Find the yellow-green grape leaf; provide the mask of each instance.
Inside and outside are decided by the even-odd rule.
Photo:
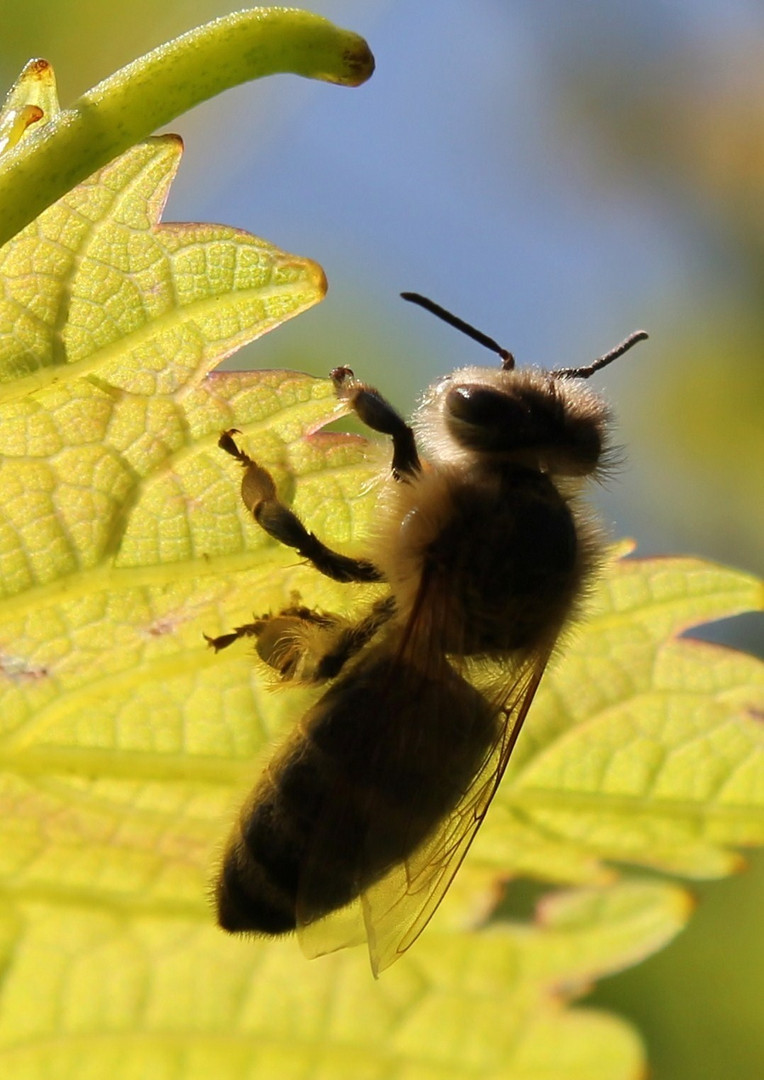
[[[282,1080],[286,1078],[449,1080],[462,1076],[488,1080],[635,1080],[644,1075],[644,1055],[637,1035],[626,1022],[592,1009],[577,1009],[569,1004],[595,976],[614,971],[669,940],[684,924],[688,908],[682,890],[663,884],[628,885],[560,897],[543,907],[536,925],[494,927],[482,934],[430,934],[379,982],[372,981],[365,955],[354,949],[308,964],[292,940],[269,943],[227,938],[205,918],[147,912],[139,915],[99,904],[86,911],[51,897],[26,900],[18,906],[24,932],[6,961],[0,1027],[0,1064],[6,1076],[71,1080],[108,1075],[115,1080],[137,1077]]]

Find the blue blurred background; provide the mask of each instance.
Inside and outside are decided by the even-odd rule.
[[[231,91],[171,125],[186,141],[186,156],[164,219],[214,221],[240,226],[324,265],[331,287],[326,302],[233,359],[233,366],[295,367],[321,375],[337,364],[350,364],[407,412],[428,381],[464,362],[492,362],[479,348],[397,297],[402,288],[424,292],[500,340],[523,362],[568,366],[588,362],[638,327],[652,337],[598,379],[617,412],[628,464],[597,499],[615,534],[634,536],[642,553],[693,553],[761,572],[764,505],[764,7],[760,0],[367,0],[363,3],[317,0],[310,8],[366,36],[377,58],[377,71],[369,84],[354,91],[282,76]],[[760,857],[741,878],[698,888],[701,905],[690,930],[662,955],[598,988],[596,1002],[616,1005],[647,1031],[656,1080],[764,1076],[764,1039],[762,1035],[764,862]],[[29,57],[42,54],[55,65],[63,104],[143,51],[231,7],[208,0],[136,0],[119,8],[86,0],[4,0],[0,64],[8,85]],[[762,621],[750,616],[715,629],[716,638],[764,653]]]

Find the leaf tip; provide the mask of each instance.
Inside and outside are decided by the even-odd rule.
[[[366,41],[361,37],[357,37],[349,47],[343,52],[343,62],[347,73],[346,84],[352,86],[360,85],[369,79],[375,70],[375,59]]]
[[[361,85],[369,79],[375,70],[375,59],[368,44],[363,37],[349,31],[340,31],[342,41],[336,41],[340,46],[339,52],[335,54],[336,59],[330,68],[326,65],[320,73],[313,72],[314,77],[319,77],[325,81],[339,85],[353,87]],[[336,35],[337,29],[331,26],[332,35]]]

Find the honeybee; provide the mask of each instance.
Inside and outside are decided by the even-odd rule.
[[[261,658],[287,682],[328,684],[323,694],[282,745],[252,791],[229,840],[216,889],[218,921],[224,930],[277,936],[297,929],[306,953],[317,955],[366,938],[375,976],[397,959],[418,938],[445,894],[489,808],[555,644],[577,609],[602,559],[603,535],[579,496],[585,481],[601,474],[608,464],[610,419],[606,404],[583,382],[648,335],[640,330],[586,368],[516,370],[511,352],[419,294],[403,294],[499,355],[500,368],[463,367],[429,387],[410,427],[379,392],[342,366],[331,373],[337,395],[369,428],[392,438],[391,470],[380,484],[374,535],[369,537],[369,558],[351,558],[326,547],[279,498],[272,477],[225,432],[218,444],[243,466],[242,499],[261,528],[336,582],[386,582],[388,592],[355,621],[295,604],[208,641],[216,651],[251,636]]]

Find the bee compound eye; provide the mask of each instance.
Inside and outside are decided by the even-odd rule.
[[[526,419],[527,411],[519,401],[500,390],[473,384],[461,384],[449,389],[444,403],[446,414],[454,435],[461,434],[463,442],[466,429],[472,429],[471,443],[476,437],[479,443],[490,442],[514,429]]]
[[[446,395],[446,409],[455,418],[478,426],[492,426],[505,423],[518,413],[517,403],[505,393],[488,387],[466,384],[453,386]]]

